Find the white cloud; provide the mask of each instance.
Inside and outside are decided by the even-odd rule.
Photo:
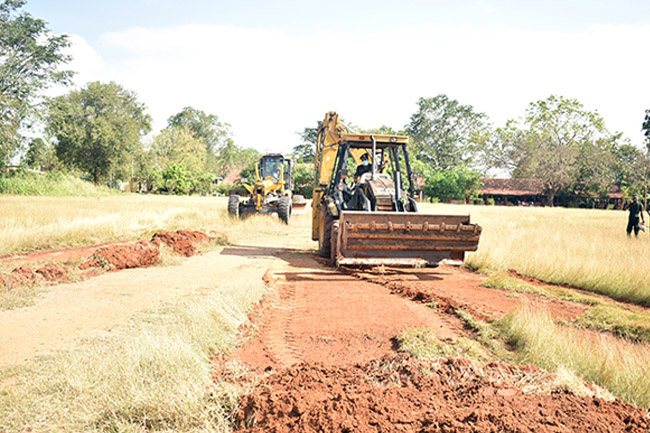
[[[138,29],[106,34],[92,47],[81,37],[73,36],[74,69],[78,70],[77,83],[95,80],[114,80],[137,92],[153,116],[155,130],[164,127],[168,117],[189,105],[219,116],[221,120],[231,123],[236,143],[266,151],[288,152],[298,141],[297,133],[307,126],[314,126],[327,110],[336,110],[346,119],[362,127],[370,128],[386,124],[395,128],[402,128],[416,109],[417,99],[443,93],[488,114],[496,125],[502,124],[506,119],[521,116],[529,102],[555,94],[579,99],[590,110],[598,110],[604,117],[610,130],[622,130],[638,145],[641,141],[640,127],[644,109],[650,108],[649,58],[642,55],[642,43],[650,39],[650,26],[603,26],[576,33],[489,30],[472,27],[407,29],[381,33],[349,33],[293,35],[269,29],[246,29],[233,27],[196,25],[159,29]]]

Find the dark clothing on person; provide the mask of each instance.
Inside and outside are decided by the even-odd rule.
[[[368,172],[372,171],[372,165],[370,164],[366,165],[359,165],[356,170],[355,174],[355,178],[357,178]]]
[[[628,236],[631,235],[633,229],[636,237],[640,231],[639,224],[640,217],[643,211],[643,205],[637,202],[633,202],[628,206],[629,215],[628,224],[626,230]]]

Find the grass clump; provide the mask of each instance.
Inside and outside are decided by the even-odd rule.
[[[595,330],[608,332],[632,341],[650,343],[650,313],[643,311],[635,311],[616,306],[606,305],[600,305],[590,309],[572,322],[576,325]]]
[[[523,306],[508,315],[499,323],[510,343],[517,349],[522,362],[532,363],[538,366],[555,372],[565,369],[584,379],[603,387],[622,400],[641,407],[650,408],[650,366],[647,361],[650,357],[650,346],[628,343],[606,335],[584,335],[581,331],[558,327],[545,310]]]
[[[487,280],[481,284],[483,287],[503,289],[520,293],[527,293],[553,299],[557,299],[590,305],[596,305],[603,302],[593,296],[583,295],[574,290],[570,290],[559,287],[548,286],[544,285],[535,285],[528,283],[505,272],[491,272]]]
[[[251,306],[261,298],[266,290],[262,282],[240,287],[217,288],[208,294],[139,317],[130,324],[83,345],[78,349],[26,366],[22,372],[11,372],[13,385],[4,389],[0,381],[0,431],[67,431],[72,432],[161,431],[189,432],[208,431],[230,431],[229,417],[243,388],[229,384],[213,382],[210,357],[216,352],[228,352],[235,347],[239,333],[238,328],[246,319]]]
[[[30,286],[25,286],[12,289],[0,289],[0,311],[9,310],[28,307],[34,305],[36,297],[41,294],[46,290],[44,287],[39,287],[35,285]]]
[[[462,337],[454,338],[442,341],[436,337],[434,328],[413,328],[402,332],[397,338],[401,349],[407,351],[418,359],[429,360],[441,358],[463,358],[481,362],[487,362],[493,358],[490,355],[477,341]]]

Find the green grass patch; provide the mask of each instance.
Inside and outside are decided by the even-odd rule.
[[[72,196],[95,197],[107,196],[120,194],[120,192],[104,186],[97,186],[90,182],[70,174],[64,173],[55,173],[41,174],[25,171],[17,171],[15,172],[10,172],[0,176],[0,194],[13,195],[42,196]]]
[[[487,280],[481,286],[488,288],[495,288],[513,291],[514,292],[531,294],[553,299],[556,299],[590,305],[597,305],[603,302],[594,296],[584,295],[579,293],[574,290],[567,289],[559,287],[543,285],[543,286],[531,284],[506,273],[508,272],[491,272]]]
[[[605,331],[632,341],[650,343],[650,313],[646,311],[636,311],[616,306],[608,305],[600,305],[590,309],[571,323],[578,326],[600,331]]]

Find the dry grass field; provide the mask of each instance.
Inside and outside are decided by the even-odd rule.
[[[638,238],[628,238],[625,233],[627,212],[613,211],[553,208],[424,205],[421,210],[439,213],[471,213],[473,221],[482,225],[484,229],[478,251],[469,255],[466,261],[469,267],[483,271],[506,270],[513,269],[522,274],[534,277],[550,283],[565,284],[606,295],[621,300],[626,300],[645,305],[650,305],[650,285],[648,277],[650,269],[647,257],[650,246],[650,235],[642,232]]]
[[[211,382],[210,355],[230,351],[237,343],[239,326],[267,290],[261,280],[235,286],[225,286],[210,295],[140,315],[108,337],[93,339],[78,349],[0,372],[0,384],[12,383],[8,391],[0,387],[0,430],[13,431],[229,431],[230,412],[242,390]],[[489,281],[497,287],[509,284],[502,271],[511,269],[550,282],[571,285],[620,299],[650,306],[650,290],[646,280],[644,253],[650,244],[647,233],[633,240],[625,237],[625,212],[567,209],[432,205],[424,204],[421,211],[437,213],[472,213],[472,220],[484,228],[478,252],[467,256],[467,266],[491,274]],[[310,215],[296,216],[288,227],[272,216],[254,216],[241,221],[228,217],[224,197],[190,197],[126,195],[88,198],[0,196],[0,254],[149,237],[153,232],[182,229],[224,233],[232,244],[248,243],[313,250],[316,244],[310,240]],[[462,356],[492,359],[495,355],[490,338],[505,347],[505,341],[517,348],[516,362],[530,362],[553,371],[566,372],[597,383],[620,398],[648,408],[650,389],[647,363],[649,346],[637,326],[642,319],[629,313],[630,337],[641,335],[637,344],[609,335],[594,341],[586,341],[572,323],[554,323],[543,311],[526,307],[514,311],[501,322],[479,326],[476,340],[459,340],[455,347],[443,346],[432,335],[427,347],[416,348],[429,356]],[[545,291],[543,295],[594,305],[593,313],[575,325],[614,333],[611,316],[621,316],[619,309],[604,319],[598,315],[607,312],[607,306],[585,294],[563,292],[561,288],[547,289],[517,283],[512,292]],[[237,374],[239,366],[232,364],[231,373]],[[408,334],[403,337],[408,351]]]

